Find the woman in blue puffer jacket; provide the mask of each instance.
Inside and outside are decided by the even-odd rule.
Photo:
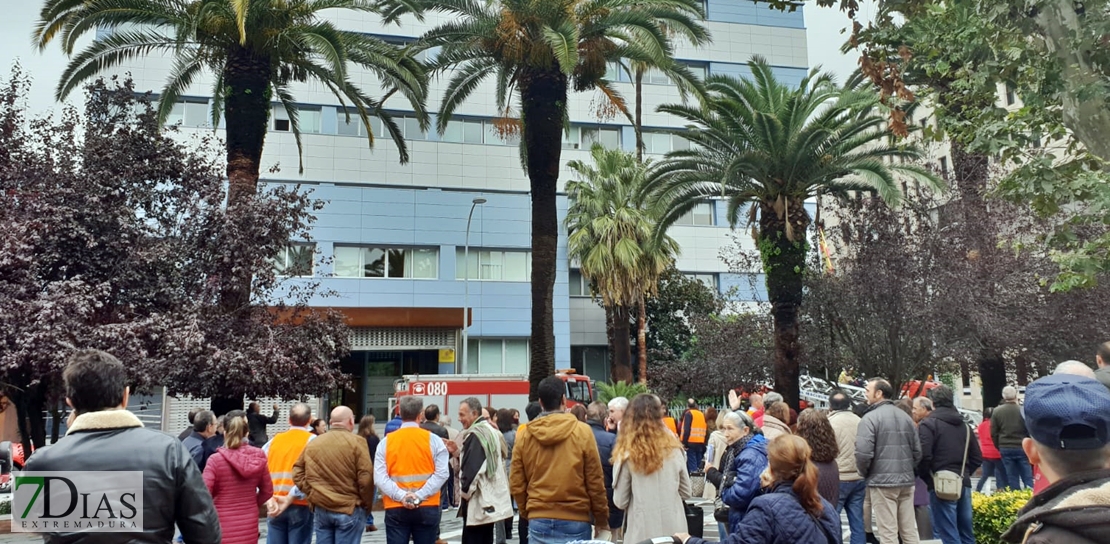
[[[729,534],[736,531],[752,500],[761,493],[760,475],[768,465],[766,441],[750,417],[742,412],[730,412],[723,417],[722,430],[729,445],[722,459],[721,465],[723,470],[708,465],[706,479],[718,487],[722,502],[729,507]]]
[[[821,498],[817,490],[818,470],[810,459],[811,451],[804,439],[791,435],[783,435],[772,440],[767,447],[770,470],[764,478],[768,492],[752,500],[738,528],[721,542],[725,544],[842,544],[842,530],[838,513],[833,505]],[[708,544],[704,540],[680,533],[674,539],[684,544]]]

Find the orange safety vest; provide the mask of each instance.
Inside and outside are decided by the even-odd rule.
[[[287,496],[294,486],[293,477],[293,466],[302,453],[313,434],[306,430],[294,428],[273,437],[268,450],[267,462],[272,482],[274,496]],[[306,500],[294,500],[292,504],[304,506],[308,505]]]
[[[435,462],[431,447],[431,432],[418,427],[406,427],[390,433],[386,440],[386,466],[390,479],[399,487],[407,492],[415,492],[421,489],[435,472]],[[420,504],[423,506],[440,506],[440,491],[438,490]],[[386,509],[400,508],[404,505],[383,494],[383,504]]]
[[[677,426],[674,418],[670,416],[663,417],[664,425],[676,436],[678,436]]]
[[[691,444],[704,444],[706,441],[707,425],[704,413],[699,410],[694,409],[690,410],[692,417],[691,425],[690,425],[688,442]]]

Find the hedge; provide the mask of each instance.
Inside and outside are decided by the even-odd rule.
[[[1032,498],[1032,490],[1027,489],[1020,491],[1011,491],[997,492],[989,496],[973,492],[972,500],[974,533],[977,544],[1005,544],[1001,539],[1001,535],[1006,532],[1016,519],[1018,511]]]

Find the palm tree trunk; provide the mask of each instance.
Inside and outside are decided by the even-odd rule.
[[[642,130],[643,126],[642,120],[643,96],[643,82],[644,69],[637,68],[635,74],[635,113],[635,126],[634,126],[636,141],[636,153],[637,161],[642,163],[645,147]]]
[[[566,105],[568,80],[563,73],[556,70],[525,70],[520,81],[522,123],[528,176],[530,180],[532,201],[532,266],[531,289],[532,301],[530,360],[530,400],[536,400],[539,382],[554,373],[553,291],[556,273],[558,236],[557,191],[561,152],[561,136]]]
[[[810,220],[801,199],[789,200],[784,209],[777,212],[772,202],[762,202],[760,208],[760,227],[759,246],[766,277],[769,301],[772,307],[775,356],[773,370],[775,389],[793,409],[799,408],[799,359],[800,353],[798,316],[803,294],[803,280],[806,267],[807,242],[806,235]],[[790,240],[786,233],[788,220],[793,232],[794,240]]]
[[[271,63],[269,58],[261,58],[242,48],[236,48],[230,52],[224,68],[223,78],[226,88],[225,111],[228,186],[227,207],[229,216],[234,216],[237,210],[257,194],[261,158],[271,107],[270,79]],[[224,282],[221,292],[221,304],[225,311],[233,312],[248,305],[250,298],[251,266],[233,265],[234,272],[231,281]]]
[[[639,361],[639,380],[641,384],[647,386],[647,357],[646,334],[646,328],[647,320],[645,298],[641,292],[638,306],[639,310],[637,324],[637,342]]]
[[[631,362],[631,339],[630,334],[631,308],[627,306],[615,306],[612,311],[612,331],[611,335],[612,349],[610,357],[611,363],[610,379],[614,383],[619,382],[632,383],[633,377]]]

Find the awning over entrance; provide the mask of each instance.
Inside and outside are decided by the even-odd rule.
[[[371,327],[381,327],[448,328],[461,329],[463,325],[463,308],[440,308],[388,307],[332,307],[347,317],[347,325],[352,328]],[[472,322],[472,308],[467,313],[467,321]]]

